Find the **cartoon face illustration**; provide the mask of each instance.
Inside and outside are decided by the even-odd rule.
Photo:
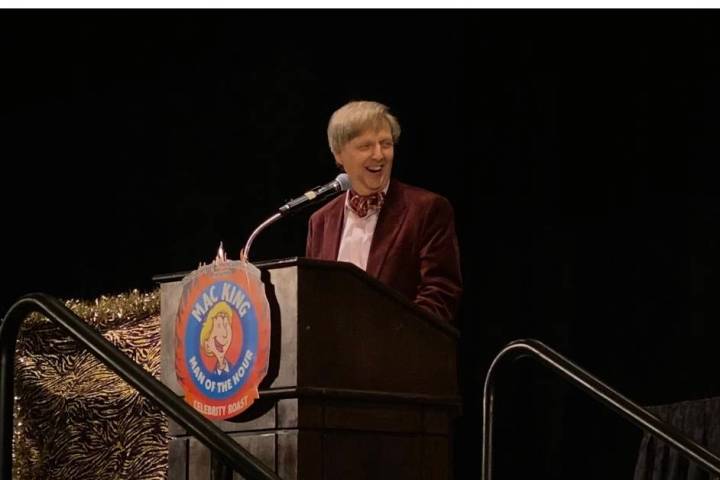
[[[225,357],[232,341],[232,311],[230,306],[224,302],[219,302],[210,311],[201,332],[201,348],[204,348],[207,355],[215,357],[217,361],[215,369],[213,371],[217,373],[229,372],[230,368],[229,363]]]

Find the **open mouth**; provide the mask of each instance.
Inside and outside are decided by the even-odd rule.
[[[221,344],[218,340],[216,336],[214,339],[215,346],[218,352],[221,353],[222,353],[225,347],[225,345]]]
[[[369,166],[365,167],[366,169],[367,170],[372,173],[378,173],[382,171],[383,167],[382,165],[378,165],[374,166]]]

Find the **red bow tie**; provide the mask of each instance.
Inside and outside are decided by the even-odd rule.
[[[350,189],[349,198],[349,204],[351,208],[359,217],[363,218],[373,211],[380,210],[384,202],[385,194],[384,192],[379,192],[366,196],[361,196]]]

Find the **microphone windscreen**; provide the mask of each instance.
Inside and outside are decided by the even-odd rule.
[[[349,189],[351,185],[349,177],[346,173],[341,173],[336,177],[336,181],[337,181],[340,187],[340,191],[345,191]]]

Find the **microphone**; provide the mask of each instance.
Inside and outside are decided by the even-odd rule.
[[[307,204],[311,202],[325,198],[333,194],[342,192],[348,190],[350,187],[350,181],[348,175],[345,173],[341,173],[336,178],[336,179],[324,185],[315,188],[306,192],[301,196],[294,199],[288,202],[279,208],[280,215],[285,215],[291,211]]]
[[[347,173],[341,173],[332,181],[324,185],[315,188],[307,192],[301,196],[288,202],[279,208],[279,212],[270,217],[253,231],[247,241],[245,246],[241,251],[241,260],[248,262],[250,249],[254,240],[261,231],[288,213],[312,202],[349,189],[351,184]]]

